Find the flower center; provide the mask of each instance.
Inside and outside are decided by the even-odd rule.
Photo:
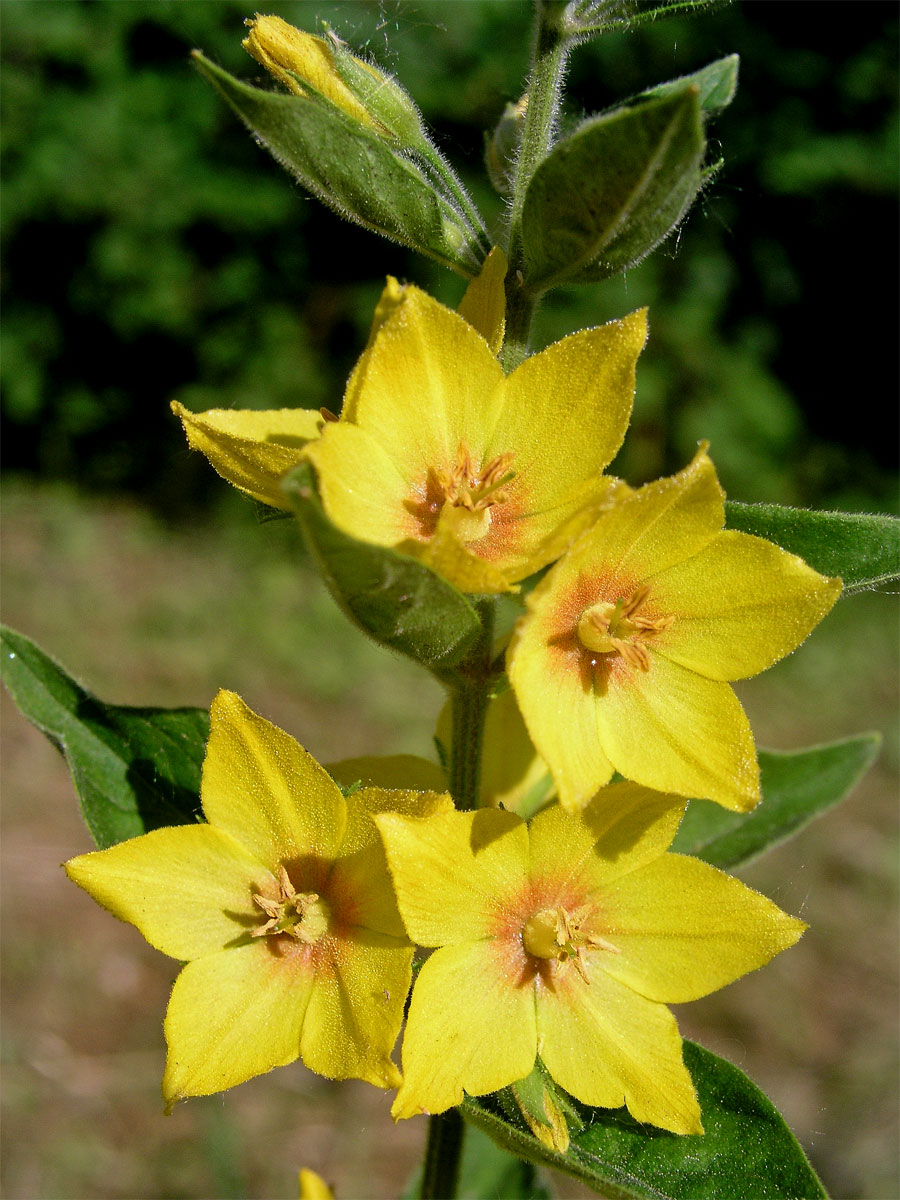
[[[435,471],[435,480],[443,496],[444,502],[474,513],[486,510],[496,504],[505,503],[509,496],[502,489],[504,485],[511,481],[515,474],[510,468],[515,455],[511,452],[500,454],[480,469],[476,469],[466,442],[462,441],[458,446],[456,466]]]
[[[522,942],[526,952],[538,958],[556,961],[562,965],[571,963],[586,982],[590,982],[584,960],[585,951],[600,949],[615,953],[620,953],[618,948],[605,939],[584,929],[585,920],[591,910],[582,908],[570,913],[562,905],[552,909],[545,909],[532,916],[524,925],[522,931]]]
[[[506,503],[509,497],[505,487],[516,475],[511,469],[514,453],[504,452],[478,468],[464,439],[459,444],[454,466],[429,469],[424,488],[405,502],[405,507],[417,519],[419,526],[418,536],[426,539],[433,536],[438,519],[449,507],[454,535],[465,544],[479,540],[489,532],[493,507]]]
[[[319,941],[327,932],[329,924],[329,909],[325,901],[316,893],[300,893],[296,891],[283,865],[279,869],[279,894],[276,900],[256,894],[252,898],[268,919],[250,932],[252,937],[258,937],[285,933],[299,941],[312,945]]]
[[[628,598],[620,598],[614,603],[602,601],[585,610],[579,619],[577,630],[578,638],[586,648],[601,653],[617,653],[631,666],[644,671],[650,670],[650,658],[644,642],[669,628],[674,621],[674,616],[650,617],[640,614],[640,610],[649,595],[649,586],[643,585]]]

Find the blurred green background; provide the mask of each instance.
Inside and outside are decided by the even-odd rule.
[[[245,79],[260,75],[239,44],[247,8],[231,0],[3,1],[3,105],[3,619],[30,634],[106,700],[139,704],[208,704],[217,686],[230,686],[324,759],[365,752],[425,751],[441,697],[438,686],[374,648],[345,624],[309,568],[290,522],[266,524],[185,445],[167,401],[205,407],[337,406],[386,272],[410,279],[455,305],[465,284],[424,259],[340,222],[293,185],[185,61],[194,45]],[[896,511],[897,9],[887,2],[749,3],[608,38],[573,54],[567,120],[737,50],[743,61],[738,99],[711,127],[712,150],[726,165],[678,236],[621,281],[551,295],[538,322],[539,343],[650,303],[652,338],[640,362],[634,423],[615,468],[634,483],[680,468],[703,436],[733,497],[858,510]],[[329,1086],[297,1066],[161,1118],[161,1019],[173,968],[64,881],[58,862],[88,847],[61,759],[3,698],[4,874],[3,1196],[22,1198],[293,1196],[295,1168],[310,1164],[337,1182],[341,1199],[397,1196],[421,1148],[420,1121],[390,1129],[387,1098],[362,1085]],[[741,690],[761,744],[788,748],[880,727],[888,737],[881,761],[847,806],[743,875],[812,925],[800,946],[764,972],[678,1014],[685,1032],[739,1063],[783,1108],[836,1198],[897,1196],[897,1063],[896,602],[870,595],[843,601],[801,653]],[[479,169],[484,134],[519,93],[528,56],[530,4],[520,0],[276,3],[276,13],[313,31],[320,16],[402,78],[491,221],[503,212]]]

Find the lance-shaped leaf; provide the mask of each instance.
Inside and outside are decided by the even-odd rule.
[[[529,184],[522,215],[526,287],[536,293],[561,283],[603,280],[642,260],[681,220],[701,185],[701,167],[705,146],[701,120],[700,87],[689,82],[668,95],[585,121],[572,135],[558,142],[538,167]]]
[[[748,862],[797,833],[815,818],[836,805],[850,793],[877,757],[881,741],[878,733],[871,733],[796,752],[760,751],[759,756],[763,802],[749,814],[729,813],[720,806],[704,800],[691,801],[673,844],[673,850],[699,857],[719,868],[728,869]]]
[[[316,490],[314,469],[306,462],[285,477],[283,488],[300,522],[311,551],[334,598],[349,617],[378,642],[423,663],[439,675],[455,666],[473,645],[481,629],[479,618],[469,601],[448,582],[418,560],[385,547],[362,542],[342,532],[327,518]]]
[[[195,51],[193,57],[197,66],[267,149],[305,188],[345,218],[432,257],[468,277],[476,275],[485,254],[469,224],[426,179],[416,165],[392,146],[391,142],[335,106],[314,98],[268,92],[242,83]]]
[[[768,504],[747,504],[726,500],[726,527],[767,539],[798,555],[819,572],[842,577],[846,595],[900,579],[900,519],[886,515],[812,511]]]
[[[635,1196],[644,1200],[695,1200],[699,1197],[765,1197],[769,1200],[817,1200],[827,1195],[802,1150],[775,1107],[751,1081],[733,1065],[690,1042],[684,1042],[684,1059],[698,1093],[705,1133],[701,1136],[670,1134],[634,1121],[624,1109],[613,1110],[576,1105],[584,1127],[573,1134],[565,1154],[550,1149],[528,1131],[524,1121],[516,1124],[507,1117],[496,1096],[466,1097],[461,1107],[464,1116],[507,1149],[532,1162],[544,1163],[578,1178],[612,1200]]]
[[[97,845],[103,848],[162,826],[190,823],[199,819],[200,771],[209,729],[209,715],[203,708],[166,709],[128,707],[105,704],[84,689],[26,636],[4,627],[0,631],[0,664],[3,680],[21,712],[61,750],[71,771],[84,818]]]

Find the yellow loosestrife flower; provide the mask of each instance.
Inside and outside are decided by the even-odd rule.
[[[70,861],[66,873],[113,914],[135,925],[154,947],[186,964],[174,984],[165,1022],[168,1055],[162,1089],[168,1109],[179,1099],[218,1092],[300,1057],[309,1068],[330,1078],[360,1078],[381,1087],[396,1087],[400,1075],[390,1058],[410,983],[412,951],[401,922],[372,814],[388,807],[419,815],[450,800],[365,787],[346,799],[324,770],[293,738],[251,711],[237,695],[222,691],[211,706],[211,731],[202,773],[201,798],[207,823],[163,828]]]
[[[423,819],[377,815],[406,928],[418,944],[437,948],[424,964],[415,983],[402,1050],[403,1081],[392,1110],[395,1118],[445,1111],[469,1095],[487,1094],[528,1076],[539,1056],[554,1081],[585,1104],[614,1108],[625,1104],[636,1119],[683,1135],[703,1132],[696,1093],[683,1061],[680,1034],[666,1004],[694,1000],[763,965],[798,939],[805,926],[741,883],[697,859],[666,852],[678,827],[685,802],[622,782],[605,789],[589,807],[574,815],[553,804],[528,823],[506,811],[442,812]]]
[[[308,409],[254,410],[214,409],[195,414],[174,401],[170,408],[181,421],[190,446],[204,454],[218,474],[246,494],[271,507],[289,509],[281,485],[282,476],[300,463],[304,446],[319,436],[327,418],[321,411]],[[488,342],[496,354],[503,340],[505,306],[503,283],[506,270],[506,258],[496,247],[487,258],[479,276],[471,281],[460,305],[460,313]],[[345,405],[349,404],[364,373],[369,351],[382,325],[403,300],[405,290],[395,279],[390,279],[376,307],[366,351],[357,364],[347,386]]]
[[[552,771],[561,802],[570,809],[585,804],[617,771],[627,778],[656,789],[714,800],[732,810],[747,811],[759,801],[759,775],[752,732],[729,682],[756,674],[794,650],[832,606],[841,591],[841,580],[824,578],[795,556],[760,538],[724,529],[724,497],[704,448],[683,472],[640,488],[603,514],[529,596],[528,613],[517,625],[508,655],[509,677],[534,744]]]
[[[473,593],[501,593],[556,558],[609,499],[617,484],[601,474],[622,443],[631,410],[636,362],[647,335],[644,312],[563,338],[505,376],[491,345],[474,326],[415,287],[389,283],[393,309],[376,330],[348,386],[340,421],[326,424],[319,439],[307,445],[305,453],[316,467],[323,504],[331,520],[350,535],[418,557],[462,590]]]

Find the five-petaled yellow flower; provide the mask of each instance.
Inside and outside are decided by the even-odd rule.
[[[508,654],[508,673],[530,735],[554,777],[561,802],[569,808],[584,804],[618,771],[623,777],[657,789],[710,799],[737,811],[749,810],[759,801],[759,773],[750,725],[728,682],[756,674],[794,649],[833,605],[841,590],[840,580],[824,578],[795,556],[760,538],[724,529],[724,498],[712,464],[702,449],[685,470],[621,498],[563,557],[528,598],[529,613],[519,621]]]
[[[105,850],[77,857],[65,865],[69,876],[118,917],[135,925],[154,947],[186,964],[174,984],[165,1022],[168,1055],[162,1090],[168,1108],[181,1098],[217,1092],[300,1057],[309,1068],[330,1078],[359,1078],[382,1087],[397,1086],[400,1076],[390,1056],[401,1022],[411,974],[412,949],[401,922],[372,814],[388,807],[419,815],[449,802],[438,797],[364,787],[347,798],[314,759],[287,734],[251,711],[237,695],[222,691],[211,708],[211,731],[202,773],[201,798],[207,823],[158,829]]]
[[[565,1090],[589,1106],[627,1106],[634,1118],[680,1134],[702,1133],[697,1096],[683,1061],[680,1034],[666,1004],[694,1000],[757,968],[797,940],[806,926],[739,882],[697,859],[667,853],[684,809],[684,801],[623,782],[609,787],[581,812],[572,814],[553,804],[527,824],[513,814],[496,810],[436,813],[421,820],[387,813],[374,817],[385,844],[402,915],[411,937],[423,946],[438,947],[423,965],[414,987],[402,1052],[403,1082],[392,1110],[396,1118],[444,1111],[471,1095],[490,1093],[530,1074],[538,1054],[551,1075]]]
[[[393,296],[390,313],[378,326],[348,386],[340,421],[329,423],[305,451],[316,467],[323,504],[330,518],[348,534],[419,557],[465,592],[500,593],[555,559],[607,501],[617,485],[602,473],[622,443],[631,411],[636,361],[647,335],[644,312],[569,336],[530,358],[506,377],[490,344],[472,323],[412,286],[390,283],[385,296]]]

